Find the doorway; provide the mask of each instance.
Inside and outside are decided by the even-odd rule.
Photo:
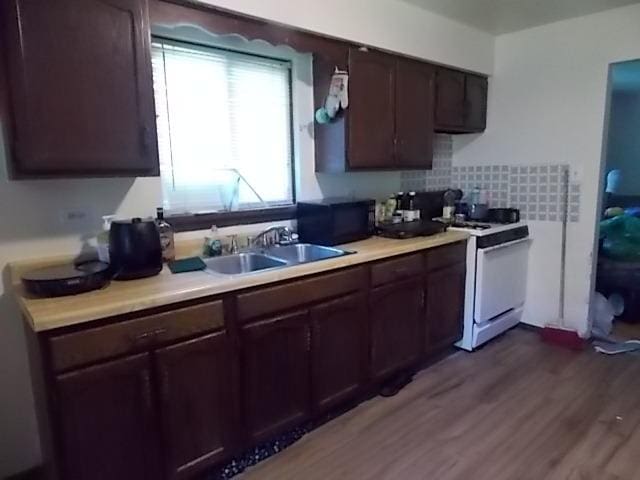
[[[615,314],[611,336],[621,340],[640,339],[640,59],[612,64],[610,74],[609,97],[609,111],[606,140],[604,148],[604,181],[600,217],[600,233],[597,252],[596,291],[607,299],[607,305],[603,304],[600,296],[600,308],[596,307],[592,313],[596,316],[604,308]]]

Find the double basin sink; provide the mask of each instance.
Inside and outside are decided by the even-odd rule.
[[[310,244],[295,244],[284,246],[276,246],[264,249],[204,259],[208,271],[218,274],[231,275],[238,275],[302,264],[327,259],[340,257],[352,253],[334,248]]]

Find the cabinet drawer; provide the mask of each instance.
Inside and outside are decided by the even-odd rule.
[[[423,273],[423,264],[424,260],[422,252],[376,263],[372,267],[372,272],[371,276],[372,282],[372,286],[374,287],[395,281],[419,275]]]
[[[445,267],[459,263],[465,262],[466,258],[466,241],[437,248],[428,251],[428,256],[427,267],[428,271],[438,270]]]
[[[53,368],[56,372],[140,350],[146,349],[162,343],[188,337],[223,327],[224,323],[223,302],[219,301],[183,308],[122,322],[53,337],[49,340]]]
[[[238,295],[237,302],[238,320],[242,322],[258,317],[295,308],[307,304],[356,291],[365,287],[366,278],[364,267],[357,267],[349,270],[326,274],[307,279],[296,281],[273,287],[261,289]]]

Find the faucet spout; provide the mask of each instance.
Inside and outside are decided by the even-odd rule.
[[[267,248],[274,245],[288,245],[297,243],[298,239],[298,235],[289,228],[285,226],[270,226],[259,234],[253,239],[253,246],[259,246],[263,248]]]

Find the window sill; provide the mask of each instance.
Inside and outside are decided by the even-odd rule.
[[[184,215],[170,215],[166,217],[166,221],[171,224],[176,232],[183,232],[208,229],[213,225],[219,227],[223,227],[252,224],[285,220],[290,220],[296,218],[296,204],[284,206],[258,209],[200,214]]]

